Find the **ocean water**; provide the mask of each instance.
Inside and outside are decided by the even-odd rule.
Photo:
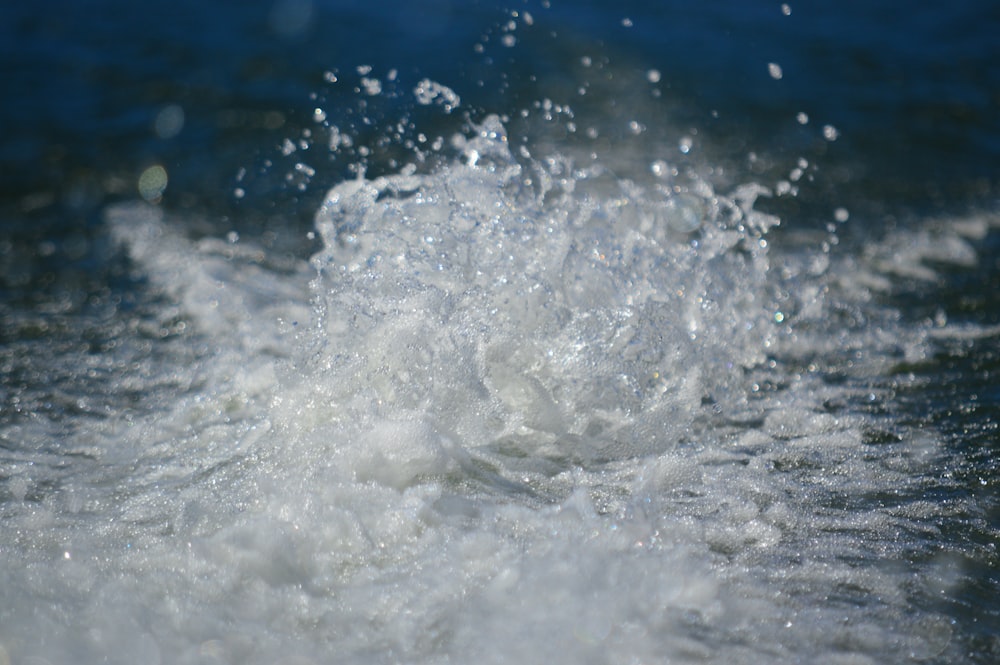
[[[340,1],[122,3],[0,7],[0,65],[7,90],[0,158],[0,663],[994,663],[1000,656],[997,435],[1000,418],[1000,218],[997,195],[1000,148],[1000,13],[991,2],[960,1],[921,10],[886,2],[795,3],[447,2],[362,4]]]

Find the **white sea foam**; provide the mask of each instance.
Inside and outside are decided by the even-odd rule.
[[[679,189],[512,155],[504,125],[494,116],[455,139],[457,158],[431,174],[359,178],[333,186],[315,219],[324,246],[308,263],[279,267],[262,251],[234,239],[190,241],[146,205],[112,209],[106,223],[153,288],[167,299],[157,321],[197,352],[161,361],[148,376],[121,378],[135,390],[169,381],[178,388],[142,410],[89,420],[70,434],[81,458],[68,467],[35,454],[8,483],[0,561],[0,653],[12,661],[189,663],[342,662],[883,662],[936,656],[949,648],[950,624],[910,602],[925,578],[949,578],[906,561],[936,510],[919,496],[924,477],[941,452],[935,436],[850,405],[885,400],[891,364],[926,352],[930,327],[904,329],[892,311],[871,302],[872,284],[933,270],[925,261],[975,262],[967,232],[889,239],[865,255],[835,256],[811,243],[764,242],[777,220],[754,210],[765,189],[754,184],[723,192],[699,183]],[[32,425],[3,433],[22,451]],[[900,263],[900,245],[915,253]]]

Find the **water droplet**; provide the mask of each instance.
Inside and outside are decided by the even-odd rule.
[[[179,134],[183,128],[185,121],[185,115],[182,107],[175,104],[164,107],[157,115],[154,122],[154,131],[159,138],[164,139],[168,139],[173,138]]]
[[[167,173],[164,167],[160,165],[155,165],[146,169],[140,176],[138,182],[138,189],[140,194],[144,200],[155,203],[159,201],[168,184],[168,178]]]

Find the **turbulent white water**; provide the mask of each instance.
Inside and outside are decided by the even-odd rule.
[[[928,501],[922,493],[943,453],[935,433],[902,424],[884,405],[908,377],[892,368],[924,359],[935,336],[984,333],[932,321],[909,324],[876,298],[897,280],[932,276],[934,265],[976,262],[969,240],[986,233],[993,220],[974,218],[902,232],[862,251],[837,252],[835,235],[774,234],[775,219],[753,209],[765,189],[752,183],[720,192],[703,182],[676,179],[664,164],[637,166],[632,179],[558,153],[532,158],[511,149],[503,122],[491,116],[454,139],[456,158],[432,171],[346,181],[333,187],[315,218],[322,248],[309,262],[285,263],[235,237],[191,240],[151,205],[110,209],[106,224],[161,303],[155,318],[119,331],[105,367],[119,406],[96,415],[83,398],[72,400],[68,426],[33,417],[3,430],[3,538],[0,547],[0,662],[315,663],[897,662],[949,657],[953,624],[915,600],[947,591],[961,573],[952,556],[920,557],[940,518],[965,507]],[[163,344],[155,360],[135,361],[130,353]]]

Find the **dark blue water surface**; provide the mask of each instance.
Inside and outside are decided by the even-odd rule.
[[[108,239],[103,216],[109,205],[140,198],[139,178],[151,166],[160,165],[170,182],[152,203],[174,214],[192,238],[239,233],[290,257],[304,258],[317,248],[307,233],[326,188],[364,168],[371,175],[395,172],[407,159],[406,141],[421,133],[446,135],[493,112],[507,117],[509,131],[530,147],[581,143],[582,127],[600,129],[594,145],[608,153],[629,139],[629,121],[642,123],[647,140],[617,157],[650,163],[654,146],[669,146],[666,157],[732,182],[781,180],[803,159],[810,164],[796,196],[763,201],[759,207],[782,218],[777,235],[827,229],[839,207],[851,214],[837,233],[859,255],[869,241],[936,217],[996,214],[1000,197],[1000,8],[995,0],[901,3],[887,0],[658,2],[589,0],[543,2],[286,0],[263,2],[173,0],[73,2],[0,3],[0,425],[37,417],[73,418],[72,408],[57,396],[113,389],[114,376],[92,379],[32,359],[82,348],[96,354],[126,328],[131,309],[157,307],[140,296],[144,280]],[[1000,556],[995,549],[1000,520],[997,429],[1000,418],[1000,336],[995,332],[941,343],[933,358],[897,368],[917,377],[886,406],[904,424],[943,432],[954,454],[946,491],[927,500],[971,499],[976,508],[940,525],[941,547],[963,556],[967,582],[943,598],[920,601],[952,618],[968,663],[1000,660]],[[932,282],[903,280],[880,295],[906,320],[943,319],[988,328],[1000,323],[1000,236],[995,225],[974,241],[979,257],[972,266],[942,266]],[[308,147],[312,175],[295,174],[303,150],[283,155],[282,144],[315,127],[318,108],[353,144],[331,153],[319,139]],[[580,133],[519,123],[519,111],[544,100],[571,105]],[[411,91],[423,78],[442,83],[461,96],[461,107],[449,115],[415,103]],[[358,89],[359,67],[370,67],[385,88],[377,97]],[[529,13],[533,21],[507,33],[511,12]],[[0,482],[8,480],[3,452],[16,444],[0,439]],[[685,136],[697,138],[692,152],[678,148]]]
[[[309,121],[309,93],[323,89],[322,72],[369,65],[381,72],[395,67],[405,79],[447,81],[473,110],[503,112],[543,90],[554,98],[561,85],[572,86],[571,66],[583,53],[661,72],[664,93],[690,123],[729,138],[732,157],[752,150],[789,154],[801,148],[794,114],[807,112],[813,130],[829,122],[842,133],[825,162],[844,197],[880,198],[887,207],[967,205],[992,200],[996,187],[998,59],[995,35],[1000,12],[992,3],[966,0],[939,7],[902,10],[894,4],[861,2],[803,3],[786,16],[778,3],[634,3],[576,2],[536,8],[538,29],[522,32],[518,50],[498,47],[500,5],[444,2],[384,4],[288,1],[275,3],[115,2],[47,4],[44,9],[16,3],[2,9],[5,138],[1,154],[6,201],[32,196],[94,205],[112,194],[101,180],[114,173],[125,177],[152,160],[166,161],[172,168],[170,203],[219,204],[217,194],[249,155],[277,136],[274,125],[299,125]],[[171,139],[158,139],[151,128],[158,112],[173,103],[185,109],[184,131]],[[766,66],[779,63],[784,77],[772,80]],[[472,49],[493,32],[483,55]]]

